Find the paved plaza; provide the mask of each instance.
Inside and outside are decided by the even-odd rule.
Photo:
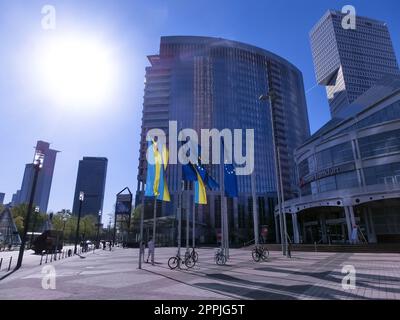
[[[114,248],[112,252],[101,250],[52,262],[56,272],[56,289],[42,289],[42,268],[51,264],[37,265],[29,263],[0,282],[0,299],[157,299],[176,300],[193,299],[197,300],[216,299],[400,299],[400,254],[294,252],[292,259],[284,258],[279,251],[271,252],[268,261],[260,263],[252,262],[251,251],[244,249],[230,249],[230,261],[224,266],[215,265],[213,258],[215,249],[199,249],[199,263],[191,270],[170,270],[167,264],[168,258],[177,253],[175,248],[156,248],[156,265],[144,263],[142,271],[138,269],[138,249],[130,249]],[[346,290],[342,288],[342,280],[344,276],[341,269],[346,265],[353,265],[356,271],[356,288]],[[2,269],[1,276],[6,273]]]

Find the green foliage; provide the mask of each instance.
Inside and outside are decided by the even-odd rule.
[[[143,205],[138,205],[137,207],[133,208],[132,212],[131,229],[132,230],[139,227],[140,223],[141,214],[142,206]]]
[[[54,230],[60,231],[64,231],[64,238],[66,242],[74,242],[77,225],[77,217],[70,214],[69,212],[64,211],[53,214],[52,223]],[[97,235],[97,226],[96,228],[97,219],[97,215],[88,215],[80,219],[80,237],[89,240],[95,240]],[[24,230],[28,206],[25,203],[12,208],[11,211],[19,233],[22,236]],[[32,212],[28,232],[35,230],[37,233],[49,217],[49,215],[45,213],[40,213]]]

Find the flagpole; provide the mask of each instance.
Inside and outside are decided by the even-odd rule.
[[[155,196],[154,199],[153,217],[153,240],[154,246],[155,248],[156,238],[156,222],[157,204],[157,196]],[[155,250],[153,248],[152,255],[152,265],[154,265],[154,254]]]
[[[187,188],[186,192],[186,196],[187,204],[185,209],[186,213],[186,252],[189,252],[190,240],[190,230],[189,217],[190,199],[190,194],[189,185],[190,184],[186,183]]]
[[[281,211],[281,215],[283,222],[284,243],[284,255],[288,256],[287,254],[288,250],[287,227],[286,223],[285,202],[284,191],[282,179],[281,165],[280,156],[280,149],[281,148],[277,147],[279,170],[279,176],[281,192],[281,207],[282,207]]]
[[[193,215],[192,220],[193,218],[192,225],[192,235],[193,251],[195,248],[195,215],[196,208],[195,195],[195,191],[194,193],[195,187],[195,183],[194,180],[192,184],[193,186]]]
[[[182,169],[181,165],[178,164],[177,166],[178,170],[178,245],[177,256],[180,257],[181,251],[181,235],[182,217],[182,189],[183,191],[182,184]]]
[[[253,213],[253,220],[255,245],[258,246],[259,244],[259,229],[258,212],[256,194],[256,186],[255,175],[254,170],[251,175],[251,189],[252,193]]]
[[[143,240],[144,215],[145,201],[145,183],[142,181],[142,205],[141,215],[140,222],[140,233],[139,252],[139,263],[138,268],[141,269],[142,267],[142,250],[144,250],[144,247],[141,247],[144,245]]]

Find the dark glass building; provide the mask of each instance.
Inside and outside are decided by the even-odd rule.
[[[149,130],[155,128],[163,129],[168,136],[169,121],[176,121],[178,129],[189,128],[196,130],[199,136],[201,129],[254,129],[255,135],[255,163],[256,189],[260,224],[269,226],[271,237],[274,237],[274,222],[273,209],[276,201],[276,183],[272,139],[272,133],[269,102],[259,100],[260,95],[265,94],[272,88],[276,94],[275,113],[276,139],[279,146],[283,172],[283,181],[286,198],[292,198],[296,193],[296,175],[293,154],[294,149],[309,137],[309,126],[302,74],[297,68],[284,59],[266,50],[242,43],[219,38],[188,36],[170,36],[161,38],[160,50],[159,54],[149,56],[150,66],[146,68],[146,75],[137,188],[136,203],[140,205],[142,184],[146,179],[146,135]],[[239,197],[235,199],[228,199],[228,210],[231,241],[247,241],[253,238],[251,183],[250,176],[238,176]],[[203,242],[215,241],[216,232],[221,226],[221,206],[220,191],[208,191],[208,205],[197,206],[196,213],[198,241]],[[158,216],[171,218],[170,227],[174,226],[179,185],[178,166],[169,165],[167,177],[172,200],[171,203],[159,203]],[[183,209],[192,213],[193,190],[184,191]],[[151,219],[153,211],[153,202],[150,198],[145,204],[145,219]],[[214,178],[220,182],[219,165],[209,165],[209,170]]]
[[[79,211],[79,195],[81,191],[84,192],[84,200],[82,206],[82,216],[91,214],[92,215],[98,216],[99,212],[103,210],[103,205],[108,161],[107,158],[99,157],[85,157],[79,161],[79,165],[76,184],[72,214],[77,215]]]
[[[50,195],[52,181],[57,153],[60,151],[50,149],[50,145],[48,142],[38,141],[36,146],[36,150],[44,154],[43,168],[39,171],[34,201],[34,205],[39,207],[40,211],[46,213],[48,208],[48,204]],[[29,203],[32,187],[34,175],[34,168],[32,163],[26,164],[20,192],[15,199],[17,204]]]

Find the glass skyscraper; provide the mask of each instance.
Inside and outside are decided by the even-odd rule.
[[[81,215],[83,216],[91,214],[97,216],[103,209],[103,205],[108,162],[107,158],[99,157],[83,157],[83,160],[79,160],[79,165],[76,184],[72,214],[77,215],[79,211],[79,195],[81,191],[84,192],[84,200],[82,204],[82,208]]]
[[[43,168],[39,171],[34,201],[34,205],[39,207],[40,211],[46,213],[47,211],[51,187],[55,164],[56,158],[58,151],[50,149],[50,145],[48,142],[38,141],[36,147],[37,150],[44,154]],[[32,163],[26,164],[21,188],[19,194],[17,191],[14,204],[18,204],[29,203],[34,175],[34,168]]]
[[[218,38],[187,36],[169,36],[161,38],[160,50],[159,54],[148,56],[151,66],[146,68],[146,75],[139,163],[136,203],[140,204],[142,184],[146,179],[146,133],[153,128],[163,129],[167,135],[169,121],[177,121],[178,129],[192,128],[200,135],[200,129],[207,129],[255,129],[255,161],[256,191],[258,199],[259,218],[261,225],[268,225],[273,229],[274,220],[272,212],[275,204],[276,190],[270,111],[269,103],[259,100],[260,95],[265,94],[272,88],[276,94],[275,111],[276,140],[279,147],[283,173],[283,181],[286,197],[290,199],[296,191],[294,187],[296,180],[293,152],[310,134],[302,74],[297,68],[284,59],[266,50],[242,43]],[[228,199],[228,208],[230,233],[236,241],[248,240],[252,232],[252,208],[250,176],[238,176],[239,199]],[[202,232],[198,232],[200,242],[212,241],[215,236],[215,229],[220,228],[220,191],[208,191],[208,204],[197,208],[197,223]],[[158,216],[175,216],[179,186],[177,165],[169,165],[167,176],[172,202],[159,204]],[[182,204],[187,211],[192,211],[192,191],[188,190]],[[219,165],[209,165],[208,169],[217,181],[221,181],[219,174]],[[152,217],[153,203],[150,198],[145,204],[145,218]]]
[[[389,32],[387,23],[364,17],[356,16],[356,24],[355,29],[344,29],[341,22],[346,15],[338,11],[329,10],[311,30],[310,37],[316,76],[318,84],[326,86],[327,95],[329,100],[331,115],[334,116],[343,110],[371,87],[385,75],[399,75],[400,73]]]

